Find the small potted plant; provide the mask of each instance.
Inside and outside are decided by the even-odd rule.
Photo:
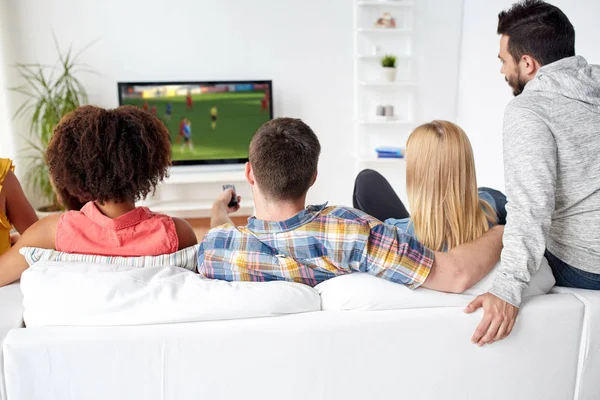
[[[381,58],[381,63],[383,68],[383,72],[382,74],[385,79],[390,82],[394,82],[396,79],[396,72],[397,74],[396,65],[396,56],[390,55],[386,55]]]

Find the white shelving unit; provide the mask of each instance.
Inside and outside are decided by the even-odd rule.
[[[414,6],[414,3],[410,1],[386,0],[388,1],[363,1],[361,0],[356,2],[358,7],[359,6],[374,6],[397,7],[410,7]]]
[[[417,82],[413,65],[413,40],[415,1],[394,0],[382,1],[372,1],[354,0],[354,153],[356,173],[365,168],[377,170],[388,179],[402,200],[406,202],[405,175],[405,159],[378,158],[374,149],[378,146],[388,146],[405,147],[406,140],[414,125]],[[386,53],[397,57],[397,76],[395,82],[388,82],[383,79],[380,60]],[[396,20],[396,28],[376,28],[373,23],[387,11]],[[392,105],[394,109],[394,120],[375,116],[377,105]]]
[[[381,165],[398,166],[404,164],[404,160],[400,158],[379,158],[375,155],[373,156],[355,155],[355,159],[360,163],[366,165],[374,166]]]
[[[381,57],[382,56],[374,55],[357,55],[355,57],[362,61],[364,61],[379,62]],[[397,58],[401,60],[411,60],[412,58],[411,56],[403,55],[397,55]]]
[[[374,119],[372,120],[358,120],[354,122],[360,125],[365,125],[386,126],[384,125],[391,126],[403,126],[401,125],[411,126],[413,122],[408,120],[390,119]]]
[[[385,82],[377,82],[359,81],[358,84],[365,87],[391,88],[398,87],[412,87],[416,86],[414,82],[407,81]]]
[[[358,28],[358,33],[369,34],[377,34],[392,35],[396,36],[401,35],[410,35],[413,31],[409,29],[395,28]]]

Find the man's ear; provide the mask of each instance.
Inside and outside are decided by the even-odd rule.
[[[531,78],[534,76],[541,67],[541,65],[533,56],[526,54],[522,56],[520,66],[523,73],[527,76]]]
[[[250,185],[254,185],[255,184],[255,180],[251,164],[248,162],[246,162],[245,167],[245,177],[247,181]]]
[[[310,186],[312,187],[316,181],[316,180],[318,176],[318,168],[314,175],[312,181],[311,185]]]

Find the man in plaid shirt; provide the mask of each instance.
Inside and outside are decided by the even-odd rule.
[[[354,272],[365,272],[413,288],[421,286],[445,292],[463,292],[487,274],[499,259],[503,227],[495,227],[474,242],[462,245],[446,253],[435,252],[425,247],[413,237],[358,210],[346,207],[321,205],[305,207],[306,194],[316,180],[320,145],[317,137],[311,129],[299,119],[281,118],[267,122],[256,132],[251,141],[245,175],[252,187],[257,217],[249,218],[247,226],[235,227],[227,215],[239,209],[240,197],[235,207],[228,207],[233,194],[231,189],[225,190],[213,205],[211,223],[212,230],[205,236],[199,251],[199,272],[207,277],[232,281],[260,281],[283,280],[299,282],[313,286],[332,277]]]

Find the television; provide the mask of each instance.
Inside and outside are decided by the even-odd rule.
[[[260,126],[273,118],[272,105],[272,82],[266,81],[161,82],[118,82],[119,105],[131,105],[139,107],[157,116],[167,127],[171,136],[173,165],[239,164],[248,161],[248,146],[253,135]]]

